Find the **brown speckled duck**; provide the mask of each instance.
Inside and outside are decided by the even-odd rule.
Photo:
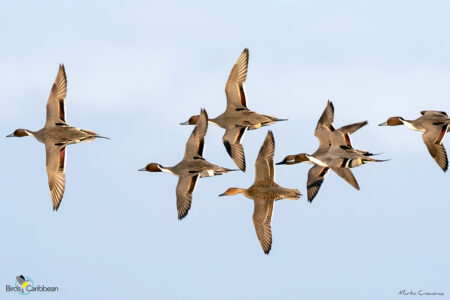
[[[224,193],[218,196],[233,195],[241,193],[248,198],[254,200],[254,206],[253,221],[257,236],[265,254],[270,252],[272,244],[272,238],[271,223],[273,212],[274,201],[284,199],[297,200],[302,194],[296,189],[284,188],[275,183],[275,171],[273,159],[275,147],[275,143],[273,135],[270,130],[261,148],[255,163],[255,180],[252,186],[247,189],[237,188],[229,188]]]

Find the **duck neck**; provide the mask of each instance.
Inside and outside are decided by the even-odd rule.
[[[231,188],[229,191],[228,195],[235,195],[241,193],[245,196],[247,196],[247,191],[246,189],[238,188]]]
[[[324,167],[328,167],[327,164],[318,159],[313,156],[309,155],[306,155],[306,157],[310,160],[307,162],[313,163],[320,166]]]
[[[408,128],[416,131],[425,131],[421,128],[419,128],[414,124],[415,122],[411,120],[410,120],[401,119],[400,121]]]
[[[239,194],[240,193],[246,197],[251,199],[250,195],[249,194],[247,189],[237,188],[235,188],[233,192],[233,195]]]
[[[208,119],[208,122],[212,124],[214,124],[220,127],[225,128],[225,126],[223,126],[223,114],[215,118]]]
[[[174,172],[174,168],[172,167],[164,167],[160,165],[159,167],[162,172],[164,172],[174,175],[178,175]]]

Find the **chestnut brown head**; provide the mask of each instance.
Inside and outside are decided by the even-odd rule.
[[[139,171],[156,172],[162,172],[162,166],[156,163],[151,163],[149,164],[144,168],[137,170]]]
[[[394,126],[403,125],[402,119],[403,120],[405,120],[401,117],[397,116],[393,117],[390,117],[386,122],[378,124],[380,125],[378,126]]]
[[[284,160],[276,164],[277,165],[281,165],[285,164],[288,165],[297,164],[302,162],[309,161],[309,158],[308,158],[306,153],[299,153],[301,154],[293,155],[289,155],[284,158]]]
[[[12,134],[6,136],[9,137],[22,137],[26,136],[31,135],[26,129],[19,129],[15,130]]]
[[[196,125],[198,121],[200,116],[199,115],[195,115],[195,116],[190,117],[188,121],[187,121],[179,124],[182,125]]]

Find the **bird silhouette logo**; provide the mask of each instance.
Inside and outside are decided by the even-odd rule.
[[[16,276],[16,279],[18,283],[21,287],[23,289],[24,289],[28,286],[30,281],[29,279],[24,277],[23,275],[18,275],[20,276]]]

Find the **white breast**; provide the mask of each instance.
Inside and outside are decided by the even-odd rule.
[[[312,162],[320,166],[327,167],[328,167],[327,164],[326,164],[320,160],[308,155],[307,154],[308,159]]]
[[[164,168],[159,168],[162,170],[160,171],[166,172],[173,175],[177,175],[176,174],[169,170]]]

